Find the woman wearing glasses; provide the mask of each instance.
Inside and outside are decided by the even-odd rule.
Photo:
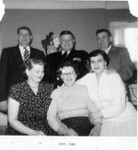
[[[99,117],[95,119],[92,118],[92,113],[98,111],[94,103],[89,98],[86,87],[82,85],[79,85],[75,83],[77,76],[77,68],[75,67],[75,63],[68,61],[63,64],[60,69],[60,74],[61,78],[63,81],[63,85],[53,91],[51,97],[52,97],[52,101],[49,108],[47,115],[48,122],[51,127],[59,134],[61,135],[72,136],[78,136],[78,135],[82,136],[89,135],[98,136],[100,133],[102,122],[102,118]]]

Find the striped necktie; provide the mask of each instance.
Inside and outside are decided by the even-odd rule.
[[[27,60],[29,57],[29,52],[24,46],[24,60]]]

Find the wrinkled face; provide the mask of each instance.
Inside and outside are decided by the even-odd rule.
[[[73,39],[72,35],[68,34],[66,35],[62,35],[60,39],[61,43],[62,50],[67,51],[71,51],[73,47],[74,43],[74,39]]]
[[[91,70],[97,74],[101,74],[105,69],[107,64],[102,55],[98,54],[100,55],[94,56],[96,57],[92,57],[91,56],[90,61]]]
[[[33,65],[32,69],[28,70],[29,69],[26,69],[26,73],[28,77],[28,80],[32,81],[30,82],[39,83],[41,81],[44,76],[44,65],[37,64],[33,64]]]
[[[111,42],[111,38],[106,32],[102,32],[98,34],[97,35],[97,41],[99,49],[104,50],[108,49],[109,45],[110,47]]]
[[[63,81],[65,86],[69,87],[73,86],[76,80],[77,76],[73,67],[69,66],[70,67],[63,67],[62,71],[61,78]]]
[[[19,31],[19,35],[18,33],[17,38],[19,45],[20,45],[24,47],[27,47],[30,43],[31,39],[32,41],[32,36],[30,34],[28,30],[22,29]]]

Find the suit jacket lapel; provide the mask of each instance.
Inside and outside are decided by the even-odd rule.
[[[17,61],[17,62],[22,63],[23,63],[23,59],[21,55],[20,48],[19,50],[19,45],[16,45],[18,46],[14,49],[16,49],[15,54]]]
[[[114,55],[115,49],[112,45],[111,48],[108,54],[108,56],[111,56],[113,53]]]
[[[30,57],[32,57],[33,53],[32,54],[33,51],[31,46],[30,49]]]
[[[71,60],[74,56],[74,50],[71,50],[67,57],[67,58],[71,58]]]

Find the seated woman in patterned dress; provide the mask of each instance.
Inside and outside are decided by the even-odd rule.
[[[136,136],[137,132],[137,113],[135,109],[132,104],[128,101],[124,84],[119,74],[114,70],[109,70],[107,67],[109,63],[109,58],[105,52],[101,50],[93,50],[89,55],[91,72],[89,73],[79,80],[76,82],[87,87],[90,98],[94,101],[99,110],[100,111],[98,111],[92,114],[94,118],[99,117],[103,117],[103,122],[101,131],[100,136]]]
[[[47,113],[47,117],[49,125],[59,134],[61,135],[72,136],[79,136],[77,135],[84,136],[92,135],[97,137],[100,133],[102,122],[102,118],[98,117],[94,119],[93,119],[91,114],[94,112],[98,111],[94,104],[89,98],[87,90],[85,86],[76,84],[75,81],[77,77],[77,69],[76,65],[72,62],[68,61],[64,63],[63,64],[60,69],[61,78],[63,81],[63,85],[53,91],[51,96],[52,100]]]
[[[49,127],[49,126],[46,119],[47,110],[49,106],[50,102],[50,95],[53,90],[53,86],[45,82],[40,81],[43,79],[44,73],[44,62],[40,59],[29,59],[24,63],[25,69],[25,75],[26,73],[28,79],[24,82],[15,85],[11,88],[8,101],[8,121],[9,125],[7,130],[6,133],[8,135],[52,135],[56,133]]]

